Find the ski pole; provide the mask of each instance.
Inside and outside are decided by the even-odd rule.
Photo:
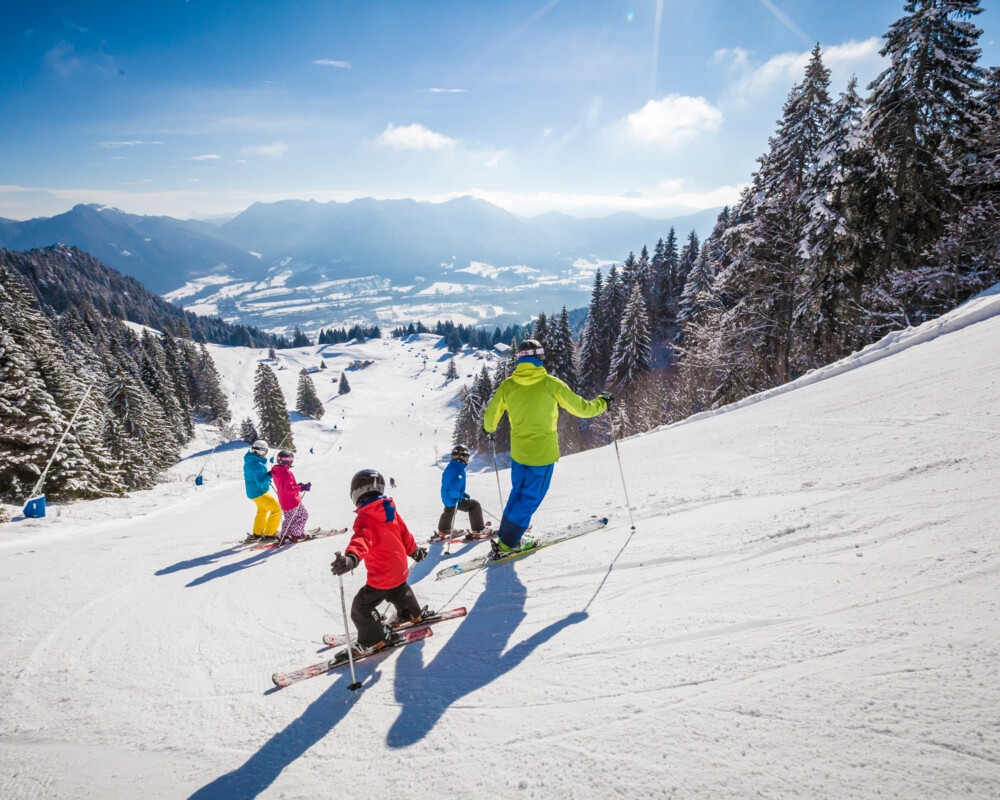
[[[633,519],[631,507],[627,492],[627,486],[625,480],[618,444],[618,437],[612,428],[613,439],[617,457],[624,492],[629,515],[632,533],[636,530]]]
[[[345,624],[345,631],[347,642],[348,658],[350,666],[352,681],[348,688],[352,691],[357,691],[361,685],[356,679],[353,660],[353,644],[351,640],[348,619],[346,609],[346,602],[342,575],[338,575],[342,607]],[[338,551],[335,556],[338,558],[342,555]]]
[[[498,489],[498,493],[501,508],[506,507],[502,497],[502,492],[499,477],[494,437],[490,434],[490,439],[494,465],[495,473]]]

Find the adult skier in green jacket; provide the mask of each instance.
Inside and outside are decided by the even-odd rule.
[[[614,397],[606,393],[588,401],[576,394],[561,380],[548,374],[543,365],[544,349],[537,340],[527,339],[519,346],[517,365],[512,375],[504,381],[494,394],[484,413],[484,430],[492,437],[504,412],[507,412],[511,428],[511,474],[512,488],[499,528],[499,541],[494,544],[495,556],[533,547],[535,542],[521,539],[533,516],[548,491],[555,463],[560,457],[557,428],[560,407],[577,417],[589,418],[600,415],[608,409]]]

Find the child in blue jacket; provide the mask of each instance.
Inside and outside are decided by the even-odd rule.
[[[447,537],[452,530],[457,509],[469,513],[470,526],[475,533],[481,532],[485,527],[481,505],[466,493],[466,466],[470,457],[469,448],[463,445],[456,445],[451,452],[452,461],[446,466],[442,477],[441,496],[445,507],[438,523],[438,536]]]

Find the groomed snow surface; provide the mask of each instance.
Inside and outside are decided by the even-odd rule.
[[[347,541],[341,536],[276,551],[236,552],[226,544],[243,536],[253,515],[238,474],[245,446],[223,445],[205,465],[216,435],[206,428],[167,484],[129,498],[52,508],[46,520],[14,522],[0,529],[3,685],[0,689],[0,797],[7,798],[662,798],[983,798],[1000,796],[1000,563],[996,529],[1000,508],[1000,293],[996,293],[757,402],[624,441],[619,449],[637,526],[631,534],[615,451],[610,447],[561,460],[534,528],[547,532],[596,512],[612,517],[606,530],[484,572],[437,582],[432,575],[449,562],[438,545],[410,576],[419,600],[434,607],[469,606],[467,618],[439,625],[430,639],[358,665],[363,690],[352,694],[346,669],[277,691],[269,675],[329,658],[320,637],[343,629],[338,586],[328,564]],[[397,479],[397,507],[419,539],[433,531],[439,511],[437,454],[447,450],[458,385],[444,386],[445,351],[425,337],[281,352],[279,378],[291,402],[299,368],[326,360],[329,370],[314,377],[328,413],[322,421],[296,420],[297,478],[314,483],[307,500],[312,521],[335,527],[352,524],[348,478],[369,465]],[[253,369],[266,352],[215,348],[238,419],[249,411]],[[497,482],[485,463],[470,479],[470,493],[498,514]],[[352,393],[334,398],[340,370],[356,358],[374,359],[372,367],[348,372]],[[349,600],[365,580],[361,569],[344,579]],[[459,362],[462,378],[483,363],[468,353]],[[204,466],[208,482],[196,489],[192,479]],[[453,548],[458,557],[488,545]]]

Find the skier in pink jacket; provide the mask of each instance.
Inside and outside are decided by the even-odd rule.
[[[280,450],[275,459],[276,463],[271,472],[271,478],[283,513],[282,526],[278,539],[279,546],[286,541],[299,541],[306,538],[305,529],[308,513],[301,501],[303,493],[311,489],[311,483],[303,484],[297,482],[291,470],[294,460],[294,454],[286,450]]]

